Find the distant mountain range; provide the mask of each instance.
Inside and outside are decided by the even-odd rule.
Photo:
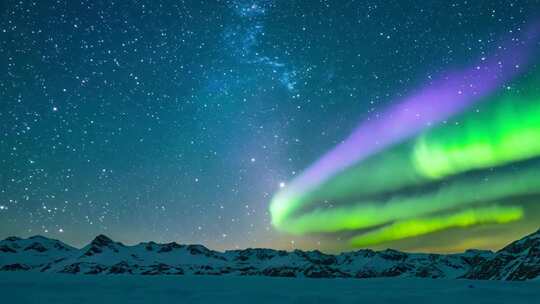
[[[440,254],[406,253],[393,250],[375,251],[367,249],[333,255],[325,254],[318,251],[306,251],[296,250],[291,252],[269,249],[249,249],[220,252],[211,250],[201,245],[182,245],[175,243],[160,244],[153,242],[142,243],[132,246],[127,246],[102,235],[97,236],[91,243],[79,250],[60,241],[40,236],[27,238],[9,237],[0,242],[0,271],[24,271],[98,275],[123,274],[154,275],[200,275],[245,276],[305,277],[314,278],[366,278],[387,277],[458,278],[492,280],[540,280],[540,230],[510,244],[497,252],[472,250],[457,254]]]

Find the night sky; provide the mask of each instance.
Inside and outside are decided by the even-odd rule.
[[[439,78],[447,82],[446,72],[476,67],[476,62],[511,62],[519,72],[500,71],[502,81],[482,95],[486,103],[456,112],[456,123],[476,121],[472,113],[511,105],[519,120],[540,105],[538,39],[524,37],[524,33],[538,27],[539,1],[280,1],[274,0],[188,1],[3,1],[0,7],[0,237],[42,234],[80,247],[100,233],[129,244],[145,241],[199,243],[218,250],[252,247],[316,249],[332,252],[361,247],[447,252],[472,247],[495,249],[539,227],[540,219],[538,184],[529,184],[489,199],[498,205],[481,206],[429,218],[439,224],[427,233],[403,236],[380,242],[380,235],[372,236],[383,225],[400,230],[398,218],[363,226],[321,229],[320,222],[278,221],[270,206],[275,195],[291,188],[317,160],[343,142],[359,126],[384,116],[387,110]],[[527,152],[466,164],[445,154],[452,166],[440,160],[445,142],[432,143],[434,139],[455,138],[473,141],[482,140],[444,127],[423,134],[421,149],[409,142],[392,143],[399,160],[420,155],[414,164],[423,170],[422,185],[429,180],[431,186],[473,184],[488,177],[508,186],[508,176],[538,176],[540,148],[532,144],[517,148]],[[387,157],[391,151],[354,164],[359,172],[382,172],[372,179],[368,176],[342,177],[352,183],[353,192],[340,193],[336,206],[368,197],[417,196],[428,191],[417,187],[418,178],[405,185],[407,164],[395,168]],[[531,118],[526,142],[533,142],[540,135],[540,122]],[[318,184],[323,189],[309,197],[320,206],[334,186]],[[397,175],[400,187],[367,191],[394,182],[385,175]],[[471,225],[455,224],[470,214],[484,215]],[[487,128],[482,134],[488,139],[505,133]],[[409,128],[390,119],[388,130]],[[305,203],[295,214],[312,214]],[[491,124],[504,126],[510,118],[505,116]],[[375,239],[354,239],[360,231]],[[423,217],[404,216],[404,220],[428,221]],[[354,147],[375,145],[360,139]],[[505,205],[499,201],[521,203],[519,207]],[[491,121],[495,115],[483,115],[481,121]],[[335,207],[330,203],[314,211]],[[518,97],[527,102],[506,101]],[[374,185],[362,187],[370,179]]]

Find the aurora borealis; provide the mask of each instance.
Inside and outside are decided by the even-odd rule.
[[[202,244],[212,249],[261,248],[320,250],[331,253],[363,248],[454,253],[469,248],[496,249],[540,227],[540,56],[539,0],[419,1],[329,1],[230,0],[30,1],[5,0],[0,4],[0,162],[0,237],[42,235],[82,247],[100,233],[129,245],[144,241]]]
[[[349,244],[355,246],[375,245],[455,227],[465,227],[487,223],[504,223],[520,220],[523,216],[523,209],[519,206],[500,207],[496,205],[509,197],[540,194],[540,167],[534,162],[516,172],[509,172],[499,168],[540,156],[540,74],[537,69],[520,78],[518,70],[526,70],[538,52],[539,27],[535,22],[514,47],[505,45],[500,48],[504,51],[465,70],[451,73],[381,113],[376,119],[361,123],[351,135],[290,183],[288,187],[275,196],[270,207],[274,227],[284,231],[297,234],[370,230],[362,232],[350,239]]]
[[[479,224],[488,223],[499,223],[503,224],[507,222],[518,220],[523,217],[523,210],[519,207],[504,207],[492,206],[486,208],[468,209],[446,216],[439,216],[428,218],[417,218],[409,220],[398,221],[382,228],[371,232],[366,233],[351,239],[350,243],[354,246],[367,246],[400,239],[429,233],[453,227],[466,227]]]

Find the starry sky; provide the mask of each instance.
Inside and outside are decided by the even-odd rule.
[[[508,123],[507,115],[493,122],[498,108],[516,108],[513,126],[539,104],[538,40],[523,34],[536,28],[540,1],[284,1],[273,0],[141,1],[4,1],[0,2],[0,185],[0,237],[42,234],[80,247],[100,233],[129,244],[145,241],[199,243],[218,250],[253,247],[316,249],[332,252],[367,246],[376,249],[390,247],[409,251],[452,252],[471,247],[495,249],[539,227],[540,215],[538,184],[525,183],[522,190],[508,185],[507,178],[525,175],[532,181],[540,172],[538,145],[530,144],[518,151],[534,151],[461,164],[463,154],[448,154],[446,138],[458,138],[463,145],[495,136],[507,138],[488,127]],[[488,101],[465,111],[455,110],[455,125],[489,126],[477,137],[444,126],[434,127],[411,141],[391,142],[368,157],[351,159],[329,177],[350,181],[345,192],[330,183],[314,183],[310,193],[299,186],[327,154],[337,150],[360,125],[388,116],[387,129],[409,130],[407,126],[395,123],[386,113],[425,86],[438,92],[437,78],[446,89],[459,71],[493,59],[496,67],[510,61],[519,72],[489,70],[501,77],[481,96]],[[368,225],[326,228],[327,220],[342,223],[347,220],[324,212],[353,198],[401,196],[405,191],[408,196],[430,200],[426,189],[419,189],[407,166],[422,173],[422,185],[443,176],[437,185],[452,185],[454,203],[475,189],[459,187],[490,178],[511,189],[489,201],[511,198],[521,205],[488,205],[427,217],[394,217]],[[289,208],[290,192],[307,193],[298,210],[281,220],[275,206],[281,204]],[[540,133],[539,120],[529,119],[526,140],[533,143]],[[420,223],[429,230],[399,235],[392,231]],[[354,147],[376,145],[372,142],[359,140]],[[487,112],[476,125],[475,111]],[[465,149],[465,157],[478,159],[478,155]],[[317,220],[306,219],[314,214],[323,216]],[[373,179],[365,172],[380,172]],[[463,218],[476,220],[463,226]],[[395,189],[381,189],[395,183]],[[425,108],[438,106],[428,102]]]

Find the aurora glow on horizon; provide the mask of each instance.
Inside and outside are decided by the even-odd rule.
[[[497,225],[520,220],[526,216],[523,206],[516,202],[519,198],[540,193],[540,70],[530,67],[534,61],[538,38],[538,23],[524,32],[519,43],[505,44],[491,55],[462,70],[446,73],[372,119],[362,122],[350,136],[326,154],[280,191],[273,199],[270,208],[273,224],[278,230],[299,235],[318,233],[344,233],[349,246],[362,247],[413,237],[451,228],[486,224]],[[517,171],[514,166],[524,166]]]

